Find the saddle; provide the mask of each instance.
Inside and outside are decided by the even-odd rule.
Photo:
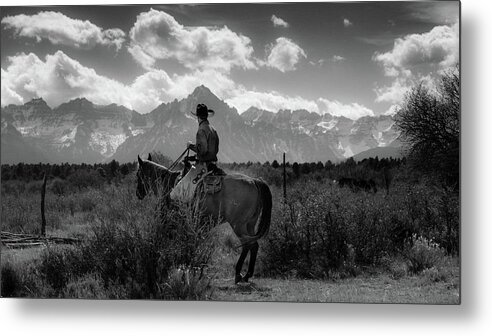
[[[203,192],[206,194],[213,194],[219,192],[222,188],[223,175],[207,175],[202,178]]]
[[[214,165],[209,165],[206,172],[203,168],[200,174],[199,173],[193,181],[194,184],[197,184],[197,192],[201,192],[207,194],[212,194],[216,193],[220,191],[222,187],[223,176],[226,176],[225,172],[221,169]]]
[[[222,188],[222,183],[225,173],[221,170],[221,174],[217,176],[215,170],[208,171],[203,166],[200,170],[198,167],[192,166],[190,170],[179,181],[173,189],[170,194],[171,199],[183,202],[188,202],[192,201],[195,195],[206,194],[213,194],[219,192]]]

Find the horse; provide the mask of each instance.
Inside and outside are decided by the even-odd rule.
[[[202,214],[215,220],[218,224],[228,223],[239,240],[242,250],[235,266],[235,284],[242,282],[248,282],[253,275],[259,246],[258,240],[265,236],[269,230],[271,221],[272,195],[269,187],[263,180],[249,177],[241,174],[232,174],[223,176],[222,186],[221,190],[213,194],[196,195],[201,198],[201,208]],[[141,201],[152,190],[156,195],[160,192],[167,196],[167,202],[169,202],[169,196],[180,175],[185,176],[187,168],[183,172],[173,171],[164,166],[152,161],[150,153],[147,160],[138,157],[137,184],[136,195]],[[249,252],[249,264],[247,272],[243,277],[241,272],[243,264]]]

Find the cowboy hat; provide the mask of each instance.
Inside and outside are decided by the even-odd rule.
[[[201,117],[205,117],[212,116],[216,113],[212,110],[208,109],[208,107],[204,104],[198,104],[196,108],[196,112],[191,111],[190,113],[195,116]]]

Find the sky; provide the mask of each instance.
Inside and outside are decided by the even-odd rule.
[[[145,114],[161,104],[188,96],[195,87],[203,84],[240,113],[252,106],[274,112],[280,109],[304,109],[322,114],[328,113],[353,119],[394,113],[401,104],[406,92],[419,83],[434,89],[440,74],[459,63],[459,1],[439,2],[260,3],[240,4],[236,3],[160,5],[1,7],[1,105],[22,104],[41,96],[52,108],[77,97],[84,97],[97,104],[119,104]]]

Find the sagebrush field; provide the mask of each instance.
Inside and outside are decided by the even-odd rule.
[[[40,193],[43,171],[49,174],[46,201],[47,235],[78,238],[79,244],[57,245],[26,249],[1,249],[2,297],[52,297],[98,299],[132,299],[363,302],[454,304],[460,303],[459,239],[460,235],[459,194],[456,190],[437,185],[407,169],[405,160],[370,159],[357,163],[350,159],[342,164],[320,163],[287,165],[287,198],[282,194],[282,166],[275,162],[262,164],[256,163],[223,165],[226,170],[263,178],[270,186],[273,196],[272,224],[269,234],[261,241],[256,273],[249,284],[233,285],[233,268],[238,256],[238,242],[228,225],[199,220],[191,215],[188,209],[165,208],[161,212],[160,199],[153,195],[140,202],[135,195],[135,166],[119,164],[70,166],[42,165],[2,166],[2,231],[39,234],[40,225]],[[343,177],[375,182],[375,190],[337,183]]]

